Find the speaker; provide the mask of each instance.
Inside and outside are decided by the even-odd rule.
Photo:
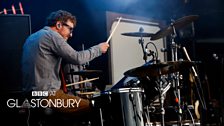
[[[8,92],[21,91],[22,86],[22,79],[21,64],[22,48],[23,44],[28,36],[31,34],[31,24],[30,15],[14,15],[8,14],[10,15],[0,15],[0,55],[1,59],[0,64],[0,81],[1,85],[0,91],[8,93]]]

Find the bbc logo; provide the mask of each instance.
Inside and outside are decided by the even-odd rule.
[[[48,91],[32,91],[32,96],[49,96],[48,93]]]

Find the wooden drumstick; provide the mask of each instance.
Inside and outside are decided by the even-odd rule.
[[[88,82],[99,79],[99,77],[95,78],[89,79],[83,81],[75,82],[76,83],[67,84],[66,87],[78,84],[82,84],[83,83]]]
[[[108,38],[106,42],[106,43],[110,43],[109,42],[111,38],[118,26],[120,22],[121,18],[120,16],[118,20],[118,21],[115,27]]]

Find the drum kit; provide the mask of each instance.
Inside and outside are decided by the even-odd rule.
[[[172,125],[183,125],[184,120],[182,120],[182,101],[180,92],[181,86],[181,77],[180,72],[187,69],[191,69],[198,63],[193,61],[187,60],[178,60],[177,53],[177,46],[174,40],[176,36],[176,30],[180,29],[198,19],[198,15],[191,15],[179,19],[172,23],[166,28],[161,30],[154,34],[144,32],[144,31],[141,27],[138,32],[134,32],[122,33],[122,35],[127,36],[136,37],[140,37],[139,42],[141,45],[144,54],[143,59],[145,62],[145,64],[139,67],[133,68],[123,73],[127,77],[131,77],[138,78],[134,81],[129,81],[132,85],[124,86],[119,88],[111,89],[98,93],[90,98],[94,106],[102,110],[100,114],[101,120],[101,125],[112,126],[148,126],[159,125],[163,126],[172,124],[170,122],[166,122],[165,117],[165,108],[164,104],[166,97],[167,91],[173,88],[175,96],[176,106],[172,106],[176,111],[177,118]],[[158,59],[153,59],[149,62],[146,60],[148,55],[143,45],[143,37],[149,37],[152,41],[166,37],[166,36],[171,35],[172,43],[171,42],[172,61],[163,62],[159,62]],[[159,100],[159,105],[158,109],[159,115],[159,120],[153,122],[150,117],[155,111],[155,102]],[[81,72],[73,74],[82,74],[91,73],[91,72]],[[195,122],[193,117],[191,122]]]
[[[99,78],[100,77],[89,78],[87,77],[93,76],[97,76],[103,73],[103,71],[99,70],[90,70],[82,69],[84,70],[76,71],[71,71],[68,73],[67,74],[72,77],[77,75],[82,79],[80,79],[81,81],[71,83],[67,84],[66,85],[67,88],[72,87],[78,85],[79,85],[79,87],[78,91],[69,91],[73,94],[81,97],[86,98],[88,99],[92,97],[92,95],[97,93],[93,86],[92,81],[98,80]]]

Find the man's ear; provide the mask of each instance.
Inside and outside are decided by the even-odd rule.
[[[62,26],[61,25],[60,23],[56,23],[58,24],[56,25],[58,29]]]

